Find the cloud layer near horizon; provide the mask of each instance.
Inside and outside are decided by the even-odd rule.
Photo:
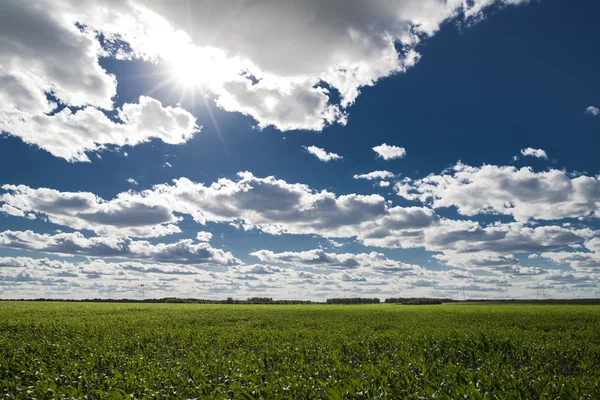
[[[567,218],[595,219],[600,199],[600,183],[596,177],[570,177],[563,171],[535,172],[528,168],[490,166],[474,167],[458,163],[453,169],[415,181],[404,178],[394,186],[398,195],[407,199],[421,202],[421,206],[394,206],[381,195],[336,194],[328,191],[315,191],[305,184],[287,182],[273,177],[259,178],[248,172],[240,172],[236,180],[223,178],[209,185],[196,183],[184,178],[174,180],[172,184],[155,185],[152,189],[119,193],[114,199],[106,200],[85,192],[68,193],[45,188],[35,189],[24,186],[3,185],[5,192],[1,198],[3,211],[13,216],[45,218],[57,225],[78,230],[86,230],[110,237],[109,244],[101,238],[86,238],[80,234],[38,235],[31,232],[2,232],[3,246],[64,253],[60,248],[68,248],[72,254],[94,255],[94,251],[113,251],[115,256],[160,260],[161,254],[177,251],[180,258],[173,258],[174,262],[200,263],[193,252],[200,251],[217,264],[236,264],[234,256],[211,249],[207,242],[195,244],[188,240],[160,246],[133,240],[126,237],[162,237],[180,232],[179,223],[188,217],[199,224],[226,223],[247,231],[258,230],[271,235],[315,235],[326,238],[353,239],[364,245],[382,248],[421,248],[434,253],[439,261],[452,267],[522,275],[535,274],[520,264],[517,254],[538,254],[547,259],[586,262],[588,267],[596,261],[596,232],[590,228],[563,223],[531,225],[530,220],[563,221]],[[470,216],[494,214],[513,216],[514,222],[481,223],[477,221],[441,217],[434,209],[455,207],[459,214]],[[273,253],[263,251],[252,254],[267,262],[288,262]],[[586,246],[592,253],[567,255],[560,252],[572,246]],[[377,171],[368,176],[378,178],[388,175]],[[318,254],[306,253],[308,257],[319,258]]]

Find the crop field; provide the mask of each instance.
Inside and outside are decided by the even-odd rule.
[[[402,398],[417,399],[521,399],[600,399],[600,305],[451,304],[424,306],[407,306],[386,304],[357,306],[325,305],[262,305],[127,304],[0,302],[0,398],[63,398],[114,399],[138,398],[293,399],[321,398],[340,399]]]

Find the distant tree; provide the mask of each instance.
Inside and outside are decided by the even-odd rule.
[[[327,299],[326,302],[328,304],[379,304],[381,299],[377,298],[361,298],[357,297],[355,298],[335,298]]]

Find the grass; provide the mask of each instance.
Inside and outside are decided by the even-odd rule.
[[[545,399],[600,399],[600,307],[592,305],[452,304],[413,307],[388,304],[357,306],[309,305],[294,306],[157,304],[125,304],[0,302],[0,396],[7,398],[74,398],[103,399],[148,398],[285,399],[311,398],[512,399],[526,398]]]

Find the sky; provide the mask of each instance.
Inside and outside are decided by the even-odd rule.
[[[8,0],[0,3],[0,298],[138,298],[143,283],[146,297],[245,298],[259,296],[320,301],[334,297],[548,298],[591,298],[600,294],[600,54],[597,50],[599,2],[591,0],[441,0],[223,1],[103,0],[83,4],[75,0],[29,1]]]

